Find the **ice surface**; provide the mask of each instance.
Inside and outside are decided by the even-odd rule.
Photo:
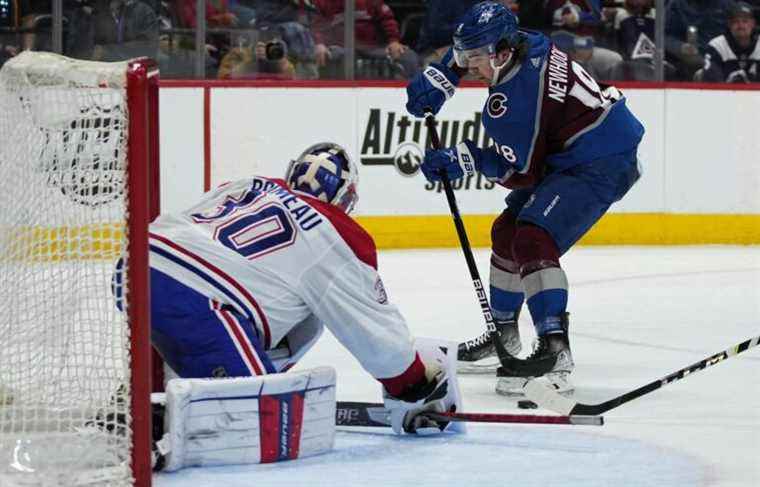
[[[759,347],[611,411],[604,427],[504,425],[471,425],[468,434],[428,438],[398,437],[380,429],[339,429],[334,452],[317,457],[278,464],[183,470],[175,474],[156,474],[154,484],[159,487],[190,486],[404,486],[641,486],[672,487],[698,486],[747,487],[760,485],[760,351]],[[596,403],[649,382],[760,333],[760,247],[717,247],[585,247],[573,250],[562,260],[570,281],[571,338],[575,362],[576,401]],[[461,250],[381,251],[378,264],[390,299],[402,309],[414,334],[458,341],[476,336],[484,326]],[[338,398],[342,400],[379,401],[379,387],[328,332],[298,367],[333,364],[338,371]],[[460,376],[466,411],[478,412],[516,412],[516,402],[494,394],[494,377]],[[533,335],[528,313],[522,313],[521,326],[526,354]],[[488,277],[488,251],[478,249],[475,256],[484,279]]]

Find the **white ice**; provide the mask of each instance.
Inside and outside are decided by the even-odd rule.
[[[334,450],[329,454],[279,464],[187,469],[174,474],[157,474],[154,483],[157,487],[342,486],[566,486],[747,487],[760,485],[760,346],[608,412],[604,427],[472,424],[467,434],[423,438],[398,437],[384,429],[339,429]],[[580,247],[562,258],[570,283],[571,340],[577,370],[573,374],[578,402],[597,403],[652,381],[760,333],[760,247]],[[461,250],[381,251],[378,261],[389,297],[404,312],[413,334],[459,341],[477,336],[484,326]],[[379,387],[328,332],[298,367],[332,364],[338,371],[338,400],[379,401]],[[459,376],[467,412],[516,412],[515,402],[494,394],[494,377]],[[525,350],[534,335],[527,311],[520,320]],[[488,251],[476,249],[476,260],[485,281],[488,274]]]

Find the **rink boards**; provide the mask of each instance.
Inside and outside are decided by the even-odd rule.
[[[441,188],[426,182],[417,168],[427,134],[423,125],[406,114],[404,85],[394,83],[372,84],[291,82],[288,86],[247,82],[175,81],[161,84],[162,209],[167,212],[189,206],[203,191],[224,182],[257,174],[282,175],[289,159],[315,141],[332,140],[346,146],[360,167],[359,220],[371,231],[380,248],[451,246],[457,244]],[[760,165],[755,161],[760,150],[755,115],[760,109],[760,91],[753,89],[734,90],[718,85],[622,85],[630,107],[648,129],[639,151],[644,174],[641,180],[581,242],[585,244],[698,244],[713,243],[760,244]],[[488,245],[489,224],[502,209],[507,190],[475,176],[455,185],[458,200],[475,246]],[[444,144],[450,145],[466,138],[488,145],[480,120],[485,91],[480,87],[463,87],[439,113],[439,131]]]

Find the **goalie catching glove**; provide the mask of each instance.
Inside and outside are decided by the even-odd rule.
[[[472,141],[466,140],[453,147],[437,150],[427,150],[422,164],[421,169],[427,180],[433,182],[440,181],[442,170],[451,182],[468,175],[473,175],[476,171],[483,174],[488,179],[495,182],[505,182],[514,172],[512,166],[505,160],[493,151],[481,150]]]
[[[425,365],[425,375],[421,381],[409,387],[402,393],[395,397],[383,389],[384,406],[390,412],[391,426],[398,435],[404,432],[412,434],[431,434],[443,431],[464,431],[464,424],[434,420],[425,413],[435,413],[454,412],[461,408],[461,399],[456,374],[456,344],[424,339],[417,339],[415,344],[422,361]]]

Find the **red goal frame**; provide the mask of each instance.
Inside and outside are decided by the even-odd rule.
[[[156,62],[147,58],[138,58],[128,63],[126,88],[129,120],[127,153],[128,161],[127,179],[128,183],[128,249],[130,262],[128,268],[127,312],[130,329],[130,354],[131,358],[130,393],[132,421],[132,434],[131,469],[136,487],[150,487],[152,476],[151,456],[152,426],[150,395],[153,389],[152,350],[150,343],[150,298],[148,232],[148,225],[160,212],[159,118],[159,101],[158,97],[159,73]]]

